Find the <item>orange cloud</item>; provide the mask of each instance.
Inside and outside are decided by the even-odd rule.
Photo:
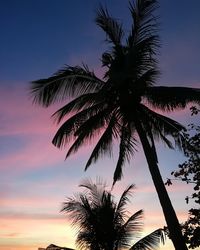
[[[46,247],[52,243],[60,245],[66,246],[66,242],[68,247],[73,247],[75,234],[67,224],[65,220],[61,220],[43,219],[38,220],[27,218],[26,220],[9,218],[1,219],[0,226],[0,230],[5,232],[0,234],[0,249],[29,249],[31,250],[34,246],[36,250],[39,247]]]

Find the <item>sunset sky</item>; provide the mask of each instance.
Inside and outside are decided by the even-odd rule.
[[[106,49],[104,33],[97,27],[94,21],[96,10],[100,3],[106,4],[112,15],[122,21],[127,32],[130,27],[130,17],[128,9],[128,1],[116,0],[16,0],[0,0],[0,7],[0,161],[0,250],[35,250],[39,247],[46,247],[51,243],[62,246],[75,248],[75,233],[70,226],[70,222],[60,212],[62,202],[68,197],[81,190],[78,186],[83,178],[89,177],[94,180],[98,175],[107,181],[109,190],[112,181],[112,177],[116,160],[114,155],[112,159],[100,159],[84,173],[84,165],[90,154],[92,147],[88,145],[64,162],[66,150],[59,150],[52,145],[51,141],[57,128],[50,116],[60,106],[56,104],[48,110],[33,104],[29,94],[30,81],[50,76],[66,64],[73,66],[85,63],[100,77],[102,73],[100,59],[102,54]],[[160,35],[162,45],[159,56],[161,75],[157,85],[200,87],[200,0],[187,1],[160,0],[160,8],[158,12],[160,19]],[[114,188],[113,193],[117,198],[128,185],[134,183],[136,187],[128,209],[133,213],[140,209],[144,209],[144,235],[166,224],[160,206],[141,148],[140,147],[131,162],[125,166],[124,177]],[[193,204],[185,204],[185,196],[192,194],[192,186],[176,182],[167,189],[181,223],[187,218],[187,211]],[[160,168],[164,181],[170,176],[171,171],[176,169],[179,163],[184,161],[182,153],[167,149],[164,145],[157,144]],[[169,115],[185,125],[193,120],[188,109]],[[172,243],[168,240],[162,250],[173,250]]]

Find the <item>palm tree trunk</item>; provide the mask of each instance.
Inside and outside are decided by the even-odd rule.
[[[146,157],[149,168],[153,181],[155,187],[158,195],[159,199],[165,218],[168,228],[170,235],[170,237],[176,250],[186,250],[188,249],[185,243],[185,241],[181,232],[181,230],[179,222],[171,202],[164,184],[160,173],[158,165],[156,161],[155,154],[149,142],[145,132],[141,125],[139,121],[135,121],[135,125],[141,142],[143,147],[144,153]]]

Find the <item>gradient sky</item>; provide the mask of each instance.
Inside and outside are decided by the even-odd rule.
[[[128,1],[112,0],[103,1],[89,0],[17,0],[1,0],[0,13],[0,144],[0,250],[34,250],[38,247],[45,247],[52,243],[68,247],[74,247],[75,232],[71,229],[69,221],[59,211],[66,196],[70,196],[79,191],[78,185],[83,178],[100,176],[112,184],[112,176],[115,164],[115,154],[112,160],[108,158],[101,159],[85,173],[83,169],[92,147],[88,146],[64,162],[66,150],[60,151],[51,144],[51,140],[56,130],[56,126],[49,116],[56,110],[57,106],[46,109],[37,106],[33,106],[28,92],[30,81],[49,76],[66,64],[75,66],[84,62],[101,77],[100,56],[106,48],[104,33],[94,24],[95,10],[100,2],[106,4],[111,13],[124,23],[125,30],[129,30],[129,22]],[[157,85],[200,87],[200,28],[200,0],[187,1],[161,0],[159,12],[161,26],[160,31],[162,46],[159,57],[162,74]],[[117,197],[127,185],[134,183],[136,187],[129,210],[133,212],[143,208],[145,213],[144,222],[144,232],[147,233],[165,225],[161,209],[144,158],[141,148],[130,163],[126,165],[123,180],[117,183],[113,191]],[[181,222],[187,218],[187,211],[192,204],[186,205],[184,197],[192,192],[192,186],[176,182],[168,190],[176,211]],[[164,181],[170,176],[170,172],[176,168],[178,164],[185,160],[179,151],[172,151],[158,143],[159,164]],[[170,116],[186,125],[192,121],[189,110],[183,110]],[[166,245],[161,249],[168,250],[174,249],[168,240]]]

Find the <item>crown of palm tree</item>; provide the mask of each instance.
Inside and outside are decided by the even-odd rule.
[[[71,140],[73,143],[67,153],[66,157],[77,151],[80,147],[97,136],[99,139],[85,167],[85,170],[102,155],[112,153],[112,147],[114,139],[119,139],[119,155],[114,176],[114,183],[122,177],[122,168],[125,161],[130,159],[136,148],[137,140],[135,135],[138,130],[139,123],[145,131],[154,152],[154,157],[157,162],[154,140],[158,139],[166,143],[168,147],[173,148],[173,145],[167,137],[169,135],[175,139],[175,145],[182,149],[184,140],[182,134],[183,126],[177,122],[163,115],[156,112],[155,110],[166,111],[171,111],[179,108],[183,108],[190,102],[200,103],[200,89],[181,87],[171,87],[155,86],[155,81],[159,73],[155,56],[157,54],[159,45],[159,38],[157,32],[157,18],[152,13],[158,6],[157,1],[153,0],[137,0],[135,4],[129,4],[129,8],[133,23],[129,34],[124,42],[124,33],[121,24],[110,15],[107,10],[101,6],[97,12],[96,21],[97,25],[101,27],[106,34],[106,41],[112,45],[111,49],[102,55],[102,64],[106,69],[103,79],[98,78],[86,65],[73,67],[67,66],[51,77],[32,82],[32,93],[34,97],[34,102],[47,106],[57,101],[68,100],[67,98],[74,98],[69,102],[57,111],[53,116],[58,123],[66,119],[57,132],[53,140],[53,144],[58,147],[66,146]]]
[[[67,216],[71,219],[73,225],[77,230],[77,237],[76,242],[79,249],[113,250],[130,248],[132,250],[151,250],[156,249],[159,245],[160,241],[165,242],[164,232],[162,229],[158,229],[138,241],[131,247],[131,241],[138,239],[142,229],[142,222],[143,212],[141,209],[135,213],[128,216],[128,211],[126,211],[126,206],[134,186],[135,185],[130,185],[122,194],[118,203],[114,201],[114,198],[110,192],[105,190],[105,185],[101,182],[97,184],[93,183],[90,179],[86,179],[80,186],[85,188],[85,191],[67,199],[63,204],[62,212],[65,212]]]

